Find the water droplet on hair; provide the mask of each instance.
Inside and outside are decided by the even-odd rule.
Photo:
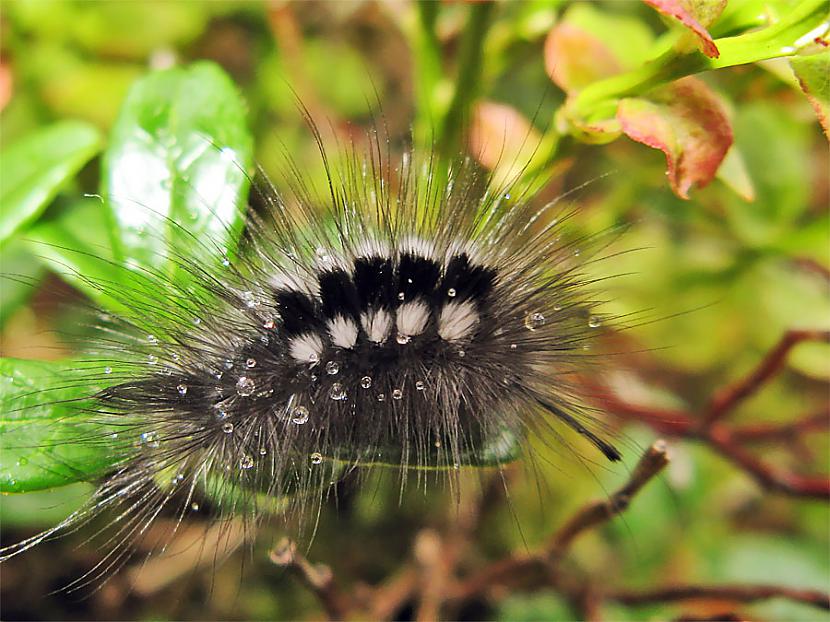
[[[518,346],[514,343],[511,343],[509,346],[511,350],[516,350]]]
[[[401,345],[405,345],[411,342],[411,338],[410,336],[399,333],[398,333],[396,337],[396,342]]]
[[[466,354],[465,350],[461,349],[459,349],[457,353],[460,358],[464,358],[466,355]]]
[[[556,313],[557,312],[561,311],[563,307],[559,304],[555,304],[553,307],[553,309]]]
[[[401,291],[402,292],[399,292],[397,296],[398,300],[403,301],[405,300],[405,293]]]
[[[177,384],[177,391],[180,396],[184,396],[186,395],[188,391],[188,387],[187,386],[183,384],[179,384],[178,386]]]
[[[421,391],[425,390],[426,385],[423,381],[419,380],[415,383],[416,390]]]
[[[316,364],[319,360],[319,356],[317,353],[313,352],[308,355],[308,359],[312,366]]]
[[[249,454],[244,454],[240,460],[240,468],[244,470],[250,470],[254,465],[254,460]]]
[[[200,325],[202,321],[201,318],[197,317],[192,318],[192,322],[195,326],[199,326]]]
[[[447,292],[448,297],[454,298],[457,294],[457,292],[455,288],[449,288]]]
[[[505,193],[504,195],[504,199],[506,200],[510,200],[511,198],[511,194],[509,193]]]
[[[152,334],[148,334],[147,337],[147,341],[152,344],[157,344],[158,342],[157,338],[153,335]]]
[[[338,362],[334,361],[327,362],[325,368],[328,375],[334,375],[338,374],[340,370],[340,366]]]
[[[152,355],[148,355],[147,360],[148,364],[153,365],[157,364],[158,359],[156,356],[151,354]]]
[[[228,359],[229,360],[225,360],[225,362],[223,364],[226,370],[229,370],[233,368],[234,364],[232,360]]]
[[[159,447],[160,443],[158,439],[158,433],[154,431],[145,432],[140,435],[140,439],[141,443],[151,448],[155,448]]]
[[[545,325],[546,321],[545,317],[542,313],[538,312],[534,312],[527,315],[524,322],[525,326],[528,330],[534,331],[541,327]]]
[[[230,265],[230,261],[228,257],[227,256],[223,256],[221,262],[224,267],[229,267]]]
[[[329,395],[332,400],[339,401],[346,399],[346,391],[341,383],[334,383],[331,387]]]
[[[369,376],[363,376],[360,381],[360,386],[365,389],[369,389],[372,385],[372,378]]]
[[[397,388],[392,391],[392,398],[395,400],[401,400],[403,396],[403,392],[401,389]]]
[[[236,389],[237,393],[241,396],[249,396],[253,393],[255,389],[255,385],[254,381],[250,378],[246,376],[241,376],[238,380],[236,384]]]
[[[112,368],[108,366],[104,368],[104,374],[106,374],[108,375],[112,373]]]
[[[300,425],[304,424],[308,421],[309,417],[309,411],[306,407],[302,406],[298,406],[293,409],[291,415],[291,419],[294,424]]]
[[[575,248],[573,251],[573,255],[577,257],[579,256],[581,252],[579,248]]]
[[[320,464],[323,460],[323,458],[322,454],[318,452],[315,452],[310,455],[310,460],[312,464],[316,465]]]
[[[267,449],[263,447],[259,449],[259,453],[262,457],[263,456],[267,455]]]
[[[233,432],[234,430],[234,426],[231,422],[227,422],[222,425],[222,430],[225,434],[229,434]]]
[[[257,364],[256,360],[253,358],[248,358],[246,361],[246,367],[249,368],[254,368]]]
[[[240,297],[249,309],[252,309],[258,306],[259,302],[251,291],[243,291]]]
[[[598,328],[601,324],[601,319],[597,316],[590,316],[588,323],[589,327],[594,328]]]
[[[274,319],[268,319],[264,321],[263,326],[266,329],[271,330],[275,328],[276,324]]]
[[[383,393],[378,393],[377,396],[377,400],[380,402],[382,402],[386,400],[386,395]]]
[[[228,417],[227,412],[221,407],[217,405],[213,407],[217,411],[216,414],[216,418],[220,420],[224,420]]]
[[[197,502],[193,502],[190,507],[192,511],[198,511],[200,508],[199,504]]]
[[[442,443],[440,439],[436,439],[433,444],[435,448],[440,448],[442,445]]]

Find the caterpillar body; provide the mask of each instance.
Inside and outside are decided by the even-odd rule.
[[[102,387],[76,404],[79,434],[71,442],[109,445],[111,458],[93,499],[54,528],[1,550],[7,558],[109,510],[115,518],[108,552],[92,573],[101,577],[127,561],[132,545],[160,513],[173,507],[180,519],[201,495],[212,499],[223,515],[236,514],[259,521],[263,504],[276,500],[301,513],[346,471],[380,464],[450,473],[463,466],[499,466],[516,457],[503,451],[531,435],[558,435],[561,425],[581,433],[612,462],[621,456],[580,401],[573,379],[593,357],[586,347],[602,321],[581,268],[591,241],[563,238],[562,212],[554,203],[540,206],[516,189],[494,189],[491,176],[471,161],[460,161],[438,182],[430,161],[417,163],[410,153],[395,167],[376,145],[362,156],[351,154],[342,170],[328,167],[328,188],[321,194],[296,175],[290,202],[266,180],[254,185],[264,210],[248,213],[246,241],[234,257],[208,240],[189,239],[189,251],[173,251],[177,273],[123,266],[124,283],[97,283],[124,311],[102,318],[93,358],[78,369],[79,378]],[[185,226],[168,223],[188,238]],[[88,432],[92,420],[101,432]]]

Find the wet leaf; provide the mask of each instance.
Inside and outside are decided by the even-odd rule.
[[[112,132],[111,144],[105,155],[102,187],[113,214],[113,245],[116,259],[141,267],[161,269],[173,278],[186,274],[171,255],[220,260],[223,248],[231,251],[236,245],[243,223],[252,152],[252,140],[245,123],[246,110],[238,91],[226,74],[214,64],[202,62],[188,67],[155,72],[137,82],[131,89]]]
[[[78,376],[72,372],[79,366],[76,362],[52,362],[4,358],[0,360],[0,382],[2,386],[0,397],[0,492],[26,492],[61,486],[75,482],[89,480],[99,475],[115,462],[117,453],[112,450],[106,430],[85,418],[82,409],[89,403],[84,399],[96,391],[87,383],[78,381]]]
[[[727,4],[726,0],[644,0],[644,2],[662,14],[678,21],[694,36],[701,51],[710,58],[718,58],[720,53],[716,44],[707,29],[720,15]]]
[[[802,89],[813,107],[826,136],[830,139],[830,50],[818,54],[795,57],[790,60],[790,64]]]
[[[101,149],[101,136],[93,126],[75,121],[64,121],[40,130],[5,148],[0,153],[0,169],[2,173],[2,184],[0,188],[0,245],[17,231],[34,221],[49,204],[63,185]]]
[[[634,140],[664,152],[666,156],[669,181],[675,193],[682,198],[688,198],[688,191],[693,186],[703,187],[712,180],[733,142],[732,129],[723,106],[717,96],[701,80],[694,78],[685,78],[653,92],[646,98],[627,98],[620,101],[617,113],[623,132]]]

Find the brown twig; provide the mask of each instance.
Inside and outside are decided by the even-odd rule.
[[[708,426],[721,419],[733,410],[739,403],[752,395],[782,368],[790,351],[797,345],[805,341],[823,341],[830,342],[830,331],[818,330],[789,330],[764,357],[757,367],[745,377],[738,381],[725,387],[714,395],[707,410],[704,414],[702,423],[704,427]]]
[[[518,581],[535,568],[558,562],[565,554],[575,539],[585,531],[609,520],[626,509],[635,495],[668,464],[669,460],[665,441],[659,440],[646,450],[626,483],[606,500],[592,503],[582,508],[568,520],[556,532],[542,549],[534,553],[522,554],[513,554],[492,563],[459,584],[453,592],[452,599],[456,601],[464,601],[487,590],[494,585]]]
[[[713,599],[745,603],[749,603],[779,597],[814,606],[821,609],[830,610],[830,594],[817,590],[805,590],[773,585],[671,585],[653,589],[640,591],[630,590],[621,590],[604,593],[604,599],[627,605],[641,605],[654,603],[700,599]]]
[[[313,565],[301,554],[297,550],[296,544],[284,537],[269,554],[271,561],[278,566],[288,569],[303,582],[310,591],[316,595],[331,620],[342,620],[346,618],[350,608],[349,600],[337,587],[331,568],[322,564]]]
[[[656,475],[668,464],[669,460],[665,441],[659,440],[646,450],[635,467],[627,483],[604,501],[597,501],[587,505],[575,514],[554,534],[546,548],[546,556],[552,560],[559,559],[565,554],[572,543],[581,533],[609,520],[626,509],[635,495]]]
[[[830,427],[830,410],[826,409],[789,423],[764,423],[750,424],[733,428],[731,432],[732,439],[740,443],[759,443],[785,441],[790,441],[806,433],[820,431],[827,431]]]
[[[717,392],[701,418],[687,411],[652,408],[626,402],[607,389],[587,379],[582,380],[591,397],[604,408],[622,418],[644,422],[659,433],[701,441],[707,444],[748,474],[763,488],[793,496],[826,500],[830,499],[830,477],[798,474],[781,470],[756,457],[742,445],[749,440],[746,428],[729,429],[721,421],[741,402],[756,392],[782,368],[787,355],[796,344],[811,340],[830,341],[830,331],[814,330],[795,330],[787,332],[750,374]],[[819,425],[816,418],[807,423],[790,424],[789,428],[802,430]],[[771,436],[767,431],[756,433],[756,437]],[[780,426],[777,430],[784,430],[787,426]]]

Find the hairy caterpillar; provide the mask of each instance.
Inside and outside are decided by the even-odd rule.
[[[205,495],[223,516],[240,515],[253,523],[266,515],[264,505],[276,503],[302,520],[343,472],[384,464],[451,475],[462,466],[499,466],[515,458],[508,450],[531,434],[547,438],[566,427],[584,435],[609,461],[621,458],[581,403],[572,375],[585,369],[592,355],[586,349],[602,320],[580,267],[591,241],[563,237],[562,215],[554,203],[540,206],[520,190],[494,187],[491,176],[469,160],[460,160],[445,174],[409,153],[396,167],[376,136],[366,153],[352,152],[340,168],[326,166],[328,187],[321,193],[294,170],[291,202],[265,180],[254,186],[265,209],[248,214],[246,242],[234,257],[208,240],[195,239],[181,222],[167,222],[183,241],[172,257],[176,272],[119,265],[127,276],[120,284],[97,283],[124,311],[103,317],[88,359],[63,385],[96,382],[101,389],[74,401],[79,433],[66,442],[108,445],[111,458],[93,499],[54,528],[1,550],[7,558],[108,511],[114,518],[105,542],[106,554],[86,579],[105,576],[128,560],[135,543],[162,512],[174,512],[180,519]],[[323,161],[329,162],[318,134]]]

